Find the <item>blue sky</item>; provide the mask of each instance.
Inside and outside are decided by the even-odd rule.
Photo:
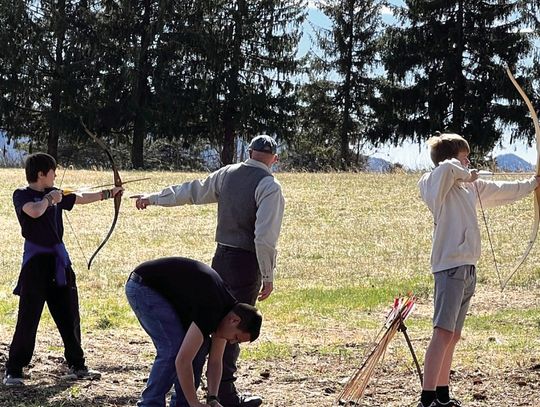
[[[373,147],[364,149],[363,153],[375,157],[384,159],[393,163],[400,163],[410,169],[416,170],[429,169],[432,165],[429,156],[429,151],[425,145],[420,145],[408,141],[399,146],[385,146],[377,148]],[[527,146],[526,142],[520,140],[510,145],[509,137],[505,137],[501,147],[494,148],[493,155],[496,156],[502,154],[512,153],[529,162],[536,165],[536,148]],[[309,0],[308,21],[313,25],[323,27],[328,27],[330,23],[329,19],[319,10],[316,7],[316,2]],[[311,44],[312,29],[310,24],[306,24],[304,34],[299,47],[299,54],[304,55],[308,50]],[[391,14],[390,10],[385,8],[382,11],[383,20],[390,25],[396,21]],[[391,3],[400,5],[404,3],[398,0],[393,0]]]
[[[409,169],[416,170],[422,170],[431,168],[433,166],[429,156],[429,152],[426,144],[420,145],[406,141],[403,145],[397,147],[391,146],[385,146],[378,149],[374,148],[364,151],[365,154],[378,158],[384,159],[393,163],[401,163]],[[532,147],[527,146],[525,142],[522,141],[511,144],[507,139],[503,141],[503,147],[496,147],[493,151],[493,157],[503,154],[508,154],[512,153],[530,163],[536,166],[536,150],[534,146]]]

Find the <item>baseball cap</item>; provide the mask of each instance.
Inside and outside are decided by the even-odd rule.
[[[272,154],[276,154],[277,148],[277,144],[275,140],[271,137],[267,135],[260,135],[253,138],[250,143],[248,149]]]

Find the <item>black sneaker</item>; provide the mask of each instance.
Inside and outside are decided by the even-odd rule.
[[[439,405],[437,401],[436,400],[430,403],[430,404],[426,406],[421,402],[420,401],[418,405],[416,406],[419,407],[438,407]]]
[[[24,381],[23,377],[20,377],[9,374],[8,374],[4,377],[3,382],[3,384],[7,386],[18,387],[24,386]]]
[[[64,379],[73,380],[89,379],[90,380],[99,380],[101,377],[101,373],[98,371],[90,369],[85,366],[80,368],[71,367],[66,375],[63,376]]]
[[[239,407],[259,407],[262,403],[263,401],[261,397],[254,395],[240,395],[239,398]]]
[[[219,402],[224,407],[259,407],[264,402],[260,396],[252,395],[246,395],[236,394],[237,401],[231,402]]]

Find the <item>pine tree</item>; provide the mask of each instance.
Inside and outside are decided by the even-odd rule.
[[[6,37],[5,54],[0,58],[9,73],[1,83],[2,103],[1,115],[11,136],[16,137],[28,136],[39,145],[46,145],[48,153],[57,158],[60,139],[69,140],[79,131],[77,116],[81,110],[79,99],[84,90],[85,83],[91,82],[91,50],[95,37],[90,27],[94,14],[90,11],[87,1],[72,2],[68,0],[27,2],[22,0],[13,2],[0,0],[1,7],[5,9],[8,23],[0,29]]]
[[[345,169],[350,165],[350,145],[363,138],[363,133],[371,127],[374,119],[370,106],[370,101],[374,98],[375,79],[370,76],[370,71],[374,66],[377,53],[378,38],[381,25],[380,11],[383,3],[379,1],[367,0],[328,0],[320,2],[319,7],[331,21],[332,26],[328,29],[319,29],[317,37],[318,46],[323,52],[322,60],[325,71],[334,84],[332,92],[332,101],[338,108],[340,117],[338,122],[339,134],[339,140],[333,140],[339,143],[340,159],[340,168]]]
[[[296,103],[294,91],[295,87],[292,77],[299,69],[296,52],[301,33],[299,29],[305,14],[302,0],[279,0],[275,1],[261,0],[250,1],[242,0],[214,0],[201,10],[201,21],[197,27],[203,68],[206,72],[204,79],[206,90],[204,117],[208,135],[215,143],[222,146],[221,159],[223,164],[233,162],[236,135],[247,138],[262,132],[287,138],[292,130],[292,116]]]
[[[519,17],[522,10],[519,2],[512,1],[434,0],[425,1],[407,0],[404,7],[395,9],[401,25],[387,30],[383,50],[383,60],[387,75],[381,87],[382,103],[376,107],[381,119],[379,130],[371,134],[372,140],[398,143],[405,139],[422,140],[437,130],[449,130],[461,134],[469,140],[473,149],[480,154],[490,151],[501,138],[505,125],[519,119],[511,118],[507,98],[514,98],[512,85],[506,77],[504,66],[508,65],[519,70],[524,60],[531,52],[531,40],[526,32],[519,32],[524,23]]]

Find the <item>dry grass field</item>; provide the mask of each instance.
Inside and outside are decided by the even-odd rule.
[[[419,198],[416,182],[420,174],[277,173],[288,202],[279,244],[278,272],[273,295],[259,305],[265,317],[261,339],[243,347],[240,366],[239,388],[265,397],[264,406],[333,406],[344,383],[361,363],[395,296],[412,290],[419,298],[417,307],[408,321],[408,331],[421,362],[431,333],[432,285],[429,264],[432,217]],[[22,390],[0,386],[0,407],[72,406],[134,406],[153,361],[153,348],[129,308],[123,290],[128,273],[142,261],[164,256],[186,256],[210,263],[214,249],[215,205],[166,208],[153,207],[138,212],[127,196],[134,193],[155,191],[205,174],[158,172],[121,172],[124,180],[150,176],[148,181],[128,184],[115,233],[95,260],[91,270],[87,272],[85,262],[107,232],[113,215],[112,201],[76,206],[66,222],[65,240],[78,276],[84,345],[89,366],[104,372],[100,381],[69,382],[62,379],[64,371],[62,342],[46,309],[43,315],[34,356],[28,371],[30,377]],[[479,264],[479,284],[456,356],[453,391],[468,406],[536,406],[540,397],[540,321],[539,278],[540,242],[505,291],[501,293],[483,222],[479,214],[483,234],[483,255]],[[0,218],[3,241],[0,265],[0,365],[4,366],[16,319],[17,299],[11,292],[20,268],[22,240],[11,202],[12,191],[25,183],[23,169],[0,169]],[[420,388],[406,344],[399,335],[391,344],[360,406],[415,406]],[[487,210],[486,215],[500,272],[506,275],[525,248],[533,215],[531,198],[512,205]],[[61,186],[74,188],[108,183],[112,177],[108,172],[67,169]],[[57,185],[64,173],[58,170]]]

